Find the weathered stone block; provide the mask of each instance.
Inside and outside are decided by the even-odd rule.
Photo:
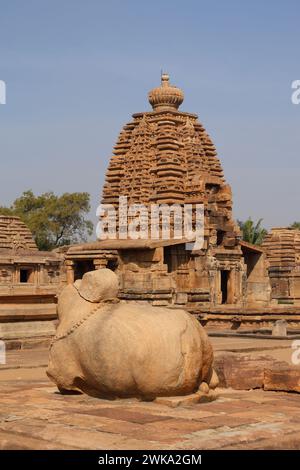
[[[287,322],[284,320],[277,320],[272,330],[272,336],[287,336]]]
[[[264,390],[284,391],[291,392],[296,392],[300,393],[300,368],[282,368],[277,369],[273,369],[267,368],[264,372]]]
[[[182,305],[186,304],[188,300],[188,296],[187,293],[182,292],[178,292],[176,295],[175,302],[176,304],[180,304]]]
[[[214,367],[219,378],[220,383],[219,384],[221,387],[238,389],[239,390],[247,390],[257,388],[262,388],[264,383],[264,369],[269,367],[274,361],[273,357],[265,356],[257,356],[253,357],[240,354],[226,353],[216,357],[214,363]]]

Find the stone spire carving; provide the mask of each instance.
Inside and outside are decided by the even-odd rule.
[[[185,97],[179,88],[170,85],[168,75],[163,74],[161,86],[150,91],[149,99],[154,111],[134,114],[132,122],[126,124],[120,134],[107,170],[103,192],[102,203],[107,204],[112,204],[118,209],[118,196],[128,196],[128,204],[137,203],[142,203],[148,207],[151,203],[180,204],[188,203],[192,204],[203,203],[205,207],[205,213],[208,218],[212,236],[215,237],[217,230],[224,230],[235,244],[236,230],[232,215],[232,198],[230,186],[225,183],[223,172],[214,144],[198,119],[197,115],[177,110]]]
[[[171,109],[178,109],[182,103],[184,99],[184,95],[183,91],[175,86],[169,84],[169,74],[162,74],[161,79],[161,86],[154,89],[150,91],[148,95],[149,101],[155,111],[163,111]]]

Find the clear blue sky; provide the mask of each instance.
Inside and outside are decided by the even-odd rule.
[[[227,181],[232,185],[234,197],[234,214],[238,219],[263,217],[266,226],[281,226],[300,219],[300,107],[291,103],[291,82],[300,78],[299,54],[300,36],[300,1],[251,1],[153,0],[149,1],[123,0],[0,0],[0,79],[7,83],[7,105],[0,105],[0,204],[9,204],[23,191],[30,188],[37,193],[51,190],[58,192],[87,191],[91,194],[94,212],[99,200],[105,172],[114,143],[123,124],[129,121],[132,113],[148,110],[147,91],[159,84],[161,68],[170,73],[172,82],[185,90],[185,100],[180,109],[197,113],[215,143],[224,168]]]

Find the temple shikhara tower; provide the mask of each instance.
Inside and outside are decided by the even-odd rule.
[[[205,203],[207,207],[207,214],[212,218],[218,218],[224,230],[231,233],[234,238],[234,227],[231,218],[231,194],[230,187],[225,183],[221,166],[214,145],[195,114],[179,111],[178,107],[182,104],[184,97],[183,92],[178,88],[169,84],[169,75],[162,75],[162,81],[161,86],[150,91],[148,99],[154,111],[134,114],[133,121],[126,125],[121,132],[108,168],[103,193],[103,202],[116,204],[119,195],[126,195],[131,203],[165,203],[169,204],[178,203]]]
[[[162,74],[161,85],[149,92],[150,111],[133,114],[133,120],[124,126],[115,145],[106,175],[102,199],[102,204],[111,204],[118,210],[119,196],[127,196],[128,204],[141,203],[150,209],[150,204],[204,204],[204,244],[200,250],[188,250],[183,240],[172,238],[168,240],[138,239],[108,239],[71,248],[67,255],[69,282],[81,276],[87,267],[110,267],[118,273],[121,287],[121,298],[137,301],[148,301],[155,305],[184,305],[194,312],[214,309],[220,307],[222,312],[228,306],[244,307],[248,303],[264,305],[270,300],[270,290],[262,250],[240,240],[240,231],[233,219],[231,187],[225,181],[221,164],[212,140],[196,115],[179,109],[184,99],[183,91],[170,83],[168,74]]]

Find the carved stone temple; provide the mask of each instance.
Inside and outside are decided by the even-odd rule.
[[[164,306],[174,309],[183,308],[196,315],[204,326],[235,328],[254,326],[272,326],[277,319],[285,319],[291,327],[300,325],[300,230],[285,228],[274,228],[269,232],[262,246],[256,246],[242,241],[240,231],[233,218],[231,188],[226,182],[216,150],[208,134],[196,115],[179,109],[185,99],[182,90],[170,84],[168,75],[161,76],[161,85],[148,93],[151,110],[134,114],[132,119],[121,131],[108,166],[101,202],[115,208],[119,217],[119,198],[126,196],[128,205],[143,204],[149,217],[152,205],[204,205],[204,239],[201,248],[192,250],[185,238],[179,240],[174,236],[177,222],[171,217],[170,235],[167,239],[146,237],[132,239],[124,237],[124,217],[115,220],[119,235],[116,239],[108,239],[67,247],[51,252],[39,252],[28,229],[17,217],[0,216],[0,339],[12,339],[27,337],[42,338],[54,334],[57,296],[66,283],[71,284],[87,272],[108,267],[117,274],[119,283],[118,298],[130,302]],[[163,221],[159,219],[157,224],[159,235],[163,229]],[[195,227],[195,211],[191,220]]]
[[[291,304],[300,304],[300,230],[289,228],[272,228],[265,238],[262,246],[266,252],[268,264],[268,270],[272,291],[272,299],[282,303]]]
[[[56,297],[63,275],[62,264],[63,260],[60,255],[53,252],[45,252],[39,251],[27,226],[17,217],[0,215],[0,339],[11,341],[25,337],[31,337],[36,336],[40,338],[47,337],[55,331],[54,321],[56,317]]]
[[[241,235],[232,215],[232,199],[231,188],[226,182],[220,161],[213,143],[196,114],[178,110],[184,99],[183,91],[170,84],[168,75],[162,74],[160,86],[149,92],[149,100],[152,110],[133,114],[133,120],[124,126],[115,145],[106,175],[102,198],[102,204],[111,204],[118,210],[119,196],[126,196],[128,204],[141,203],[150,209],[150,204],[203,204],[205,220],[204,227],[204,244],[200,250],[187,250],[185,240],[171,237],[167,240],[139,239],[108,239],[72,247],[66,253],[66,261],[69,283],[81,278],[84,272],[95,268],[108,267],[118,274],[121,291],[118,297],[131,301],[139,301],[176,308],[182,306],[194,313],[202,312],[202,317],[205,321],[232,318],[228,314],[250,306],[264,307],[270,303],[270,288],[264,252],[261,248],[241,241]],[[123,232],[120,224],[119,233]]]

